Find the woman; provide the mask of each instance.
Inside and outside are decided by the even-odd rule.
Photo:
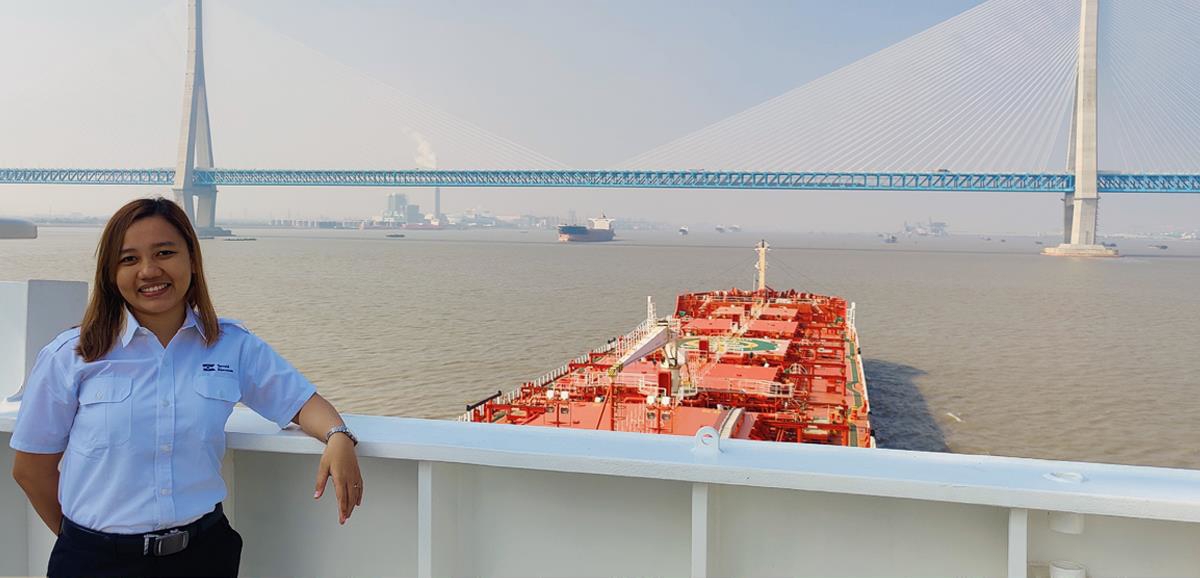
[[[357,442],[331,404],[315,392],[314,386],[259,338],[234,321],[216,317],[206,286],[198,240],[182,208],[164,198],[131,201],[112,216],[100,238],[94,286],[81,326],[64,332],[42,350],[29,376],[10,445],[15,451],[13,474],[43,521],[58,537],[49,560],[49,575],[237,575],[242,542],[221,511],[226,488],[219,471],[225,447],[224,425],[238,401],[284,428],[291,421],[327,445],[318,468],[315,498],[319,499],[332,475],[342,525],[362,500],[363,486],[354,447]]]

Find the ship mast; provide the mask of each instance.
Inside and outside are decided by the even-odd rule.
[[[757,278],[757,291],[764,291],[766,288],[766,267],[767,265],[766,256],[769,246],[765,240],[761,240],[756,246],[756,250],[758,254],[758,261],[756,267],[758,273]]]

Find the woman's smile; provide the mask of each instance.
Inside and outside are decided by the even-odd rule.
[[[149,299],[154,299],[166,295],[168,289],[172,286],[171,283],[157,283],[143,286],[138,289],[138,293],[143,297]]]

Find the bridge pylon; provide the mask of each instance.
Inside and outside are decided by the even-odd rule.
[[[1064,197],[1064,243],[1058,246],[1044,249],[1043,254],[1059,256],[1090,256],[1113,257],[1118,255],[1117,250],[1101,245],[1096,238],[1099,197],[1097,175],[1097,58],[1098,0],[1081,0],[1076,96],[1073,114],[1069,161],[1074,171],[1074,192]]]
[[[198,235],[205,236],[230,236],[230,231],[216,226],[215,213],[217,189],[212,185],[195,185],[194,180],[195,169],[210,169],[214,167],[211,134],[206,93],[203,50],[202,17],[202,0],[188,0],[188,45],[181,129],[173,187],[174,198],[186,211]]]

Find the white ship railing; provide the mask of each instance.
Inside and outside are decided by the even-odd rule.
[[[702,391],[737,392],[752,395],[775,398],[788,398],[792,397],[794,389],[792,384],[772,381],[743,378],[718,378],[708,377],[696,387]]]
[[[242,408],[229,423],[224,472],[231,492],[225,507],[245,540],[243,575],[508,576],[1044,576],[1051,560],[1069,560],[1087,567],[1090,576],[1200,576],[1200,471],[997,457],[768,443],[686,437],[349,415],[348,422],[358,433],[368,495],[347,526],[338,528],[331,500],[312,501],[312,478],[322,445],[297,431],[281,431]],[[5,475],[0,485],[0,574],[42,574],[53,538],[32,512],[16,485]],[[0,467],[11,468],[12,451],[6,449],[16,407],[0,408]]]
[[[656,396],[665,394],[665,390],[658,385],[657,379],[652,380],[648,380],[642,375],[619,374],[612,379],[613,385],[629,388],[636,388],[639,393],[643,395],[654,395]]]
[[[659,324],[657,319],[645,319],[632,330],[625,335],[617,339],[615,344],[613,356],[617,359],[623,358],[635,349],[642,341],[645,337],[657,328]]]

